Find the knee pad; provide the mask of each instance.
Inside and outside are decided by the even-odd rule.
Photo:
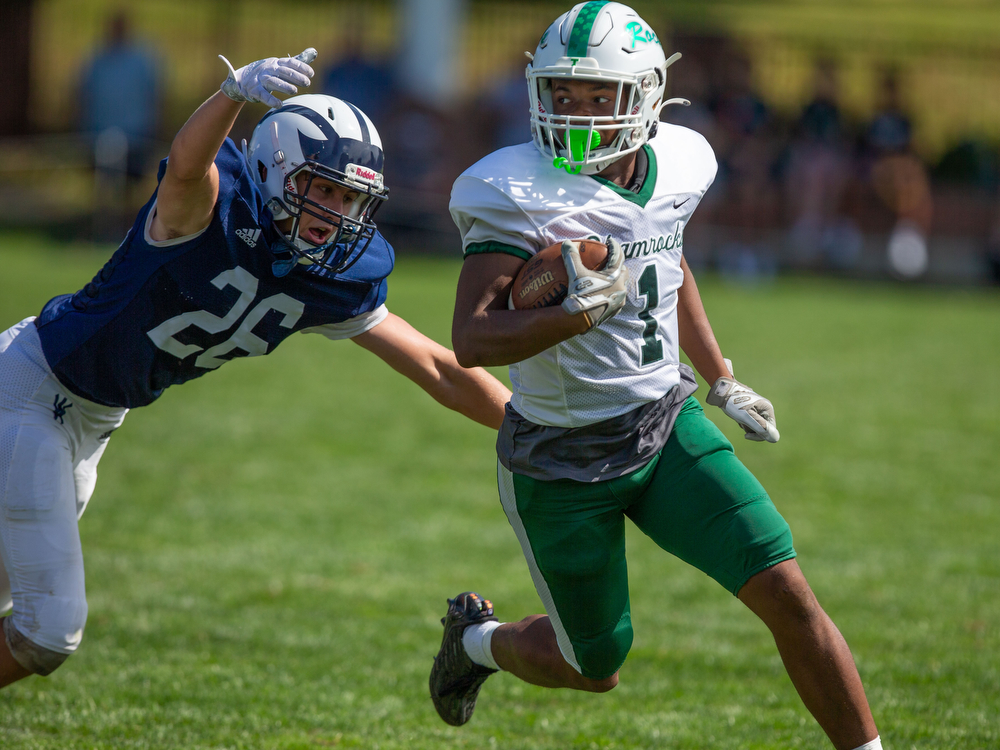
[[[12,656],[19,664],[30,672],[42,676],[46,676],[55,670],[68,658],[70,654],[58,652],[36,645],[17,631],[12,624],[9,616],[2,620],[5,639]]]

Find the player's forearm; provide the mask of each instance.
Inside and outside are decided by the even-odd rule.
[[[522,361],[540,353],[571,337],[587,331],[589,326],[584,315],[569,315],[559,306],[532,310],[507,310],[489,309],[474,313],[463,319],[456,318],[453,324],[452,341],[458,361],[465,367],[505,365]]]
[[[479,423],[498,430],[503,420],[505,405],[510,399],[511,393],[505,386],[482,368],[464,368],[454,361],[438,365],[441,379],[428,392],[440,403]]]
[[[682,259],[682,268],[684,272],[684,281],[678,292],[678,330],[680,346],[691,361],[693,366],[710,386],[720,377],[730,377],[729,372],[705,311],[694,277],[686,263]]]
[[[441,404],[487,426],[498,428],[503,418],[504,406],[511,396],[510,391],[486,371],[479,368],[466,369],[460,365],[453,351],[422,334],[396,315],[390,313],[383,322],[351,340],[375,354],[397,371],[410,379]]]
[[[589,329],[590,324],[583,312],[572,316],[559,306],[534,309],[508,310],[508,301],[512,283],[525,262],[521,258],[501,253],[472,254],[464,262],[457,289],[452,331],[452,344],[458,360],[464,367],[505,365],[522,361]]]
[[[230,131],[242,107],[242,103],[233,101],[221,92],[216,92],[194,112],[177,134],[171,146],[168,163],[168,169],[172,177],[180,181],[200,180],[204,179],[215,160],[219,150]]]

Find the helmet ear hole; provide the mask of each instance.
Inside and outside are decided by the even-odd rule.
[[[257,169],[261,184],[267,182],[267,177],[268,171],[266,166],[262,161],[258,159],[257,164]]]

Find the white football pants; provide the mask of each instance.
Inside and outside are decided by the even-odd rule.
[[[94,491],[98,465],[112,431],[120,426],[128,409],[102,406],[75,396],[58,382],[45,359],[32,317],[0,333],[0,615],[12,606],[11,623],[18,632],[36,645],[61,653],[71,654],[79,646],[87,614],[82,553],[77,523]]]

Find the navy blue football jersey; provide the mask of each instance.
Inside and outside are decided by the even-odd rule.
[[[211,223],[204,232],[180,242],[150,243],[145,230],[157,194],[142,209],[124,241],[97,276],[79,292],[50,299],[35,321],[44,352],[52,371],[67,388],[78,395],[104,405],[133,408],[149,404],[168,387],[201,376],[233,358],[268,354],[294,331],[345,321],[383,305],[395,256],[391,247],[378,232],[359,261],[337,276],[317,266],[297,264],[287,276],[275,277],[271,267],[275,258],[270,245],[278,240],[271,217],[237,147],[227,138],[215,160],[220,174],[219,196]],[[160,164],[159,180],[163,177],[166,161]]]

